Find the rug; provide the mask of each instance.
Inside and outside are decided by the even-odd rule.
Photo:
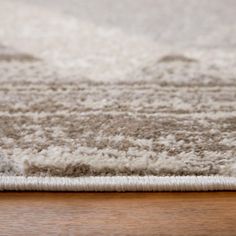
[[[74,7],[59,0],[59,7],[53,8],[55,1],[1,1],[0,14],[0,190],[77,191],[189,191],[236,190],[236,48],[233,40],[236,36],[235,17],[229,12],[236,7],[234,1],[228,1],[229,5],[224,7],[225,1],[215,1],[211,4],[201,1],[197,7],[194,1],[176,1],[173,7],[171,1],[139,1],[136,5],[128,0],[110,6],[107,1],[96,1],[92,5],[81,0],[77,2],[79,11],[73,11]],[[142,18],[142,24],[136,23],[137,28],[132,29],[132,20],[122,18],[119,8],[132,13],[134,7],[138,8],[133,20]],[[209,15],[204,17],[211,23],[199,23],[199,27],[194,31],[191,24],[196,24],[201,18],[197,10],[194,18],[189,17],[193,11],[203,8]],[[171,15],[186,3],[185,14],[181,20],[176,14],[177,24],[165,18],[165,14]],[[224,16],[224,20],[216,28],[217,14]],[[157,15],[158,19],[148,19],[149,14]],[[152,24],[149,33],[145,31],[151,20]],[[164,29],[161,16],[167,25]],[[86,12],[95,13],[90,17]],[[95,11],[95,5],[101,7]],[[152,27],[155,22],[157,30]],[[141,9],[145,4],[146,10]]]

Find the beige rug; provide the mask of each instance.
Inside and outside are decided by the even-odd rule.
[[[32,1],[2,1],[0,9],[0,190],[105,191],[171,191],[236,190],[236,51],[229,39],[224,45],[210,43],[202,45],[204,37],[191,44],[187,41],[184,45],[163,42],[166,40],[137,32],[128,33],[128,29],[112,25],[105,25],[77,17],[52,8],[43,4],[38,5]],[[236,31],[235,25],[230,25],[232,34]],[[204,38],[209,41],[209,35]],[[225,30],[217,33],[224,34]]]

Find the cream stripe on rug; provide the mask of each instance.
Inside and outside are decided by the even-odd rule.
[[[207,45],[202,45],[203,38],[199,38],[183,45],[166,43],[149,35],[130,33],[120,27],[97,23],[88,17],[84,19],[57,11],[43,5],[37,5],[31,0],[10,1],[1,1],[0,14],[0,190],[79,191],[195,191],[236,190],[236,51],[233,45],[229,47],[218,39],[218,46],[209,43],[210,35],[206,36]],[[231,31],[233,35],[236,29],[233,25]],[[223,31],[219,31],[222,35],[229,36]]]

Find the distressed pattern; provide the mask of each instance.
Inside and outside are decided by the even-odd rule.
[[[226,82],[212,78],[206,83],[193,80],[175,83],[166,83],[155,78],[149,81],[106,83],[79,81],[67,82],[62,80],[52,81],[41,80],[45,77],[42,63],[33,61],[18,61],[21,54],[12,54],[12,60],[1,61],[2,73],[17,65],[16,79],[8,80],[1,79],[0,98],[0,130],[1,134],[0,143],[2,153],[1,172],[17,175],[87,176],[94,175],[227,175],[235,175],[234,169],[236,152],[236,85],[234,81]],[[24,69],[26,74],[31,72],[32,68],[38,68],[38,82],[18,80]],[[193,63],[185,59],[183,63]],[[175,62],[171,62],[173,67],[176,67]]]
[[[123,63],[121,55],[116,57],[113,50],[105,52],[107,57],[122,63],[116,66],[105,61],[88,77],[86,73],[92,66],[83,71],[83,65],[91,59],[85,59],[74,64],[65,66],[62,62],[68,63],[74,60],[74,55],[52,58],[50,54],[39,54],[40,49],[35,49],[36,42],[32,38],[32,43],[27,50],[18,49],[13,37],[3,38],[3,42],[10,42],[13,46],[0,44],[0,175],[39,176],[87,176],[144,175],[167,176],[209,175],[236,176],[236,95],[235,58],[232,52],[221,53],[204,50],[199,54],[193,49],[177,49],[178,53],[163,52],[155,53],[149,50],[150,43],[143,43],[142,39],[135,41],[141,48],[127,52],[131,59],[137,59],[134,64],[133,61],[122,74],[117,73],[122,67]],[[129,45],[134,41],[117,33]],[[147,50],[145,55],[138,57],[141,51]],[[46,37],[45,41],[56,40],[52,37]],[[106,67],[108,68],[103,79],[102,74]],[[8,6],[14,10],[15,4]],[[59,41],[58,49],[63,48]],[[50,26],[50,17],[47,22]],[[117,34],[111,36],[116,38]]]

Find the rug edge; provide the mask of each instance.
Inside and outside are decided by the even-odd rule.
[[[0,191],[57,191],[84,192],[132,192],[136,191],[145,192],[158,192],[179,191],[183,192],[192,191],[236,191],[236,177],[218,176],[166,176],[162,177],[154,176],[114,176],[110,177],[106,176],[94,177],[79,177],[75,178],[59,177],[35,177],[13,176],[0,176]]]

